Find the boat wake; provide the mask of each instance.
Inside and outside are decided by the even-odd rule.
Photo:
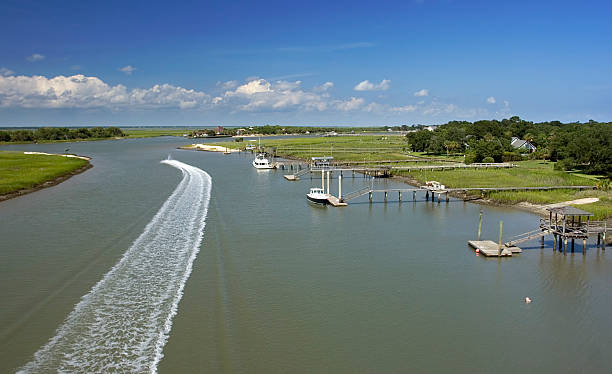
[[[182,293],[200,246],[203,236],[212,183],[210,176],[200,169],[175,160],[160,161],[181,170],[183,175],[181,182],[121,259],[81,300],[56,332],[54,337],[34,354],[34,359],[23,367],[19,372],[156,372]]]

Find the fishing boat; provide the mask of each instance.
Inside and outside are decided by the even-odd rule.
[[[273,169],[277,166],[275,164],[270,162],[266,157],[267,156],[263,153],[259,153],[256,157],[252,162],[253,167],[257,169]]]
[[[308,200],[309,201],[315,204],[319,204],[324,205],[329,203],[328,199],[328,195],[323,192],[325,191],[321,188],[310,188],[310,191],[306,196]]]

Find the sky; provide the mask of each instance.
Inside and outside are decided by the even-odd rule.
[[[50,1],[4,0],[0,3],[0,126],[51,126],[106,125],[133,126],[232,125],[365,125],[440,124],[452,120],[501,119],[516,115],[531,121],[612,121],[612,3],[605,1],[481,1],[459,0],[350,1],[129,1]]]

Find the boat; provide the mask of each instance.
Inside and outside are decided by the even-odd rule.
[[[264,153],[259,153],[253,161],[252,164],[256,169],[273,169],[276,167],[275,164],[270,162],[266,157]]]
[[[310,191],[306,196],[308,200],[309,201],[316,204],[320,204],[325,205],[329,203],[328,199],[328,195],[323,192],[325,191],[321,188],[310,188]]]

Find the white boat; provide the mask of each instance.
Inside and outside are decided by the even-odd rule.
[[[276,167],[275,164],[270,162],[263,153],[259,153],[261,154],[257,154],[256,158],[253,160],[252,165],[257,169],[273,169]]]
[[[321,188],[310,188],[310,191],[306,196],[308,200],[309,201],[316,204],[322,204],[324,205],[329,203],[328,199],[329,195],[325,194],[323,189]]]

